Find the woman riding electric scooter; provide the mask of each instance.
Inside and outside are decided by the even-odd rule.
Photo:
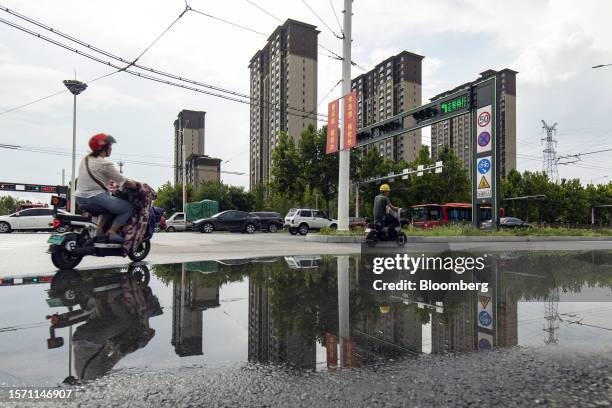
[[[123,236],[117,232],[130,218],[134,211],[133,205],[121,198],[113,196],[109,191],[114,187],[120,189],[124,187],[131,188],[137,188],[137,183],[124,177],[110,160],[105,160],[111,155],[113,144],[117,143],[116,139],[108,134],[101,133],[90,137],[89,146],[92,152],[81,161],[78,174],[78,182],[75,196],[78,205],[94,205],[104,208],[109,213],[115,216],[112,225],[107,232],[109,242],[119,243],[123,242]],[[109,215],[104,215],[99,218],[97,225],[97,239],[106,236],[103,229]]]

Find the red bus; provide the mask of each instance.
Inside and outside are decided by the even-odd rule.
[[[412,206],[412,226],[420,228],[433,228],[440,225],[461,224],[470,224],[472,221],[472,205],[468,203],[448,203],[444,204],[425,204]],[[487,220],[491,219],[491,207],[480,207],[480,220]],[[500,217],[504,217],[504,209],[500,207]]]

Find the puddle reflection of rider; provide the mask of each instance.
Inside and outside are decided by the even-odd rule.
[[[380,193],[374,198],[374,218],[375,222],[387,227],[390,231],[400,225],[397,218],[390,214],[389,215],[389,210],[395,211],[397,214],[398,208],[392,205],[389,198],[390,188],[388,184],[382,184],[380,187]]]
[[[76,374],[83,381],[96,379],[108,373],[124,356],[146,346],[155,334],[155,330],[149,327],[149,317],[161,314],[161,308],[158,300],[152,293],[150,288],[132,279],[125,279],[118,288],[108,291],[105,296],[88,299],[88,306],[95,308],[95,312],[87,322],[77,328],[73,336],[73,342]]]

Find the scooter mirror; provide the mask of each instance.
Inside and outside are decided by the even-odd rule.
[[[52,338],[48,338],[47,341],[47,348],[49,349],[53,349],[62,347],[64,345],[64,341],[63,337],[56,337]]]

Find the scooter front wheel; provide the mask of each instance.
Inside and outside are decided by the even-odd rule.
[[[82,261],[82,256],[72,254],[68,251],[64,249],[51,253],[51,259],[54,266],[61,270],[66,270],[73,269]]]

